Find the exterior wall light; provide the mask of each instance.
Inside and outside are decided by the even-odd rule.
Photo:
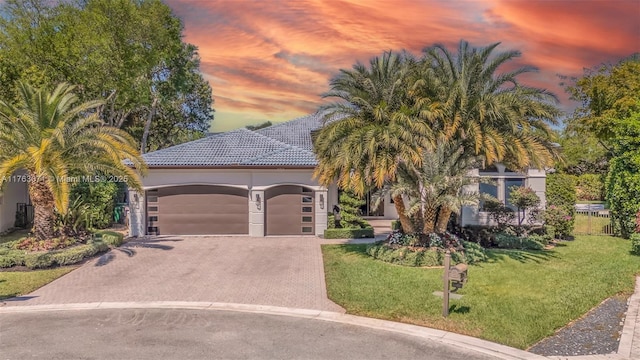
[[[261,210],[261,198],[260,194],[256,194],[255,198],[256,204],[258,210]]]
[[[323,209],[324,209],[324,194],[320,194],[320,208]]]

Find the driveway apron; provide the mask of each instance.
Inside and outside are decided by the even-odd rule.
[[[255,238],[240,236],[160,236],[133,240],[120,247],[86,263],[78,269],[25,296],[6,300],[5,306],[103,302],[170,301],[192,301],[225,302],[335,311],[344,313],[344,309],[329,300],[326,294],[320,239],[313,237],[275,237]]]

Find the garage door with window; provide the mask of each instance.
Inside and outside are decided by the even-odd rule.
[[[248,211],[248,190],[222,186],[190,185],[192,186],[179,186],[148,190],[146,194],[147,224],[147,233],[155,235],[185,235],[248,234],[249,230]]]
[[[265,231],[266,235],[313,235],[315,232],[315,226],[314,195],[313,190],[300,186],[288,186],[280,186],[270,189],[265,192],[266,205],[265,212]]]

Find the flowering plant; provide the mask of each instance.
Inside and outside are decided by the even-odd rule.
[[[572,234],[575,224],[574,225],[575,220],[572,212],[565,207],[561,207],[552,205],[545,210],[543,217],[546,225],[555,227],[556,236],[560,238],[565,238]]]

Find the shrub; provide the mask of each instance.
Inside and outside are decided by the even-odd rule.
[[[378,243],[367,246],[366,253],[376,259],[394,264],[406,266],[415,266],[419,267],[424,266],[437,266],[442,265],[443,259],[443,252],[435,249],[421,248],[423,249],[412,249],[405,247],[395,248],[384,243]]]
[[[99,241],[91,242],[93,243],[77,246],[63,251],[52,253],[50,258],[57,264],[61,266],[74,264],[79,262],[86,258],[96,255],[98,253],[108,250],[109,246],[107,243]]]
[[[610,161],[610,169],[606,181],[607,196],[606,196],[609,207],[612,227],[614,235],[628,238],[635,230],[635,216],[640,209],[640,157],[636,154],[630,152],[614,158]]]
[[[487,260],[487,256],[484,248],[478,244],[473,242],[463,241],[462,240],[462,244],[464,248],[465,263],[472,264],[485,261]]]
[[[528,187],[520,186],[512,186],[510,189],[510,203],[517,207],[518,211],[518,225],[522,225],[522,224],[525,219],[525,212],[528,210],[536,210],[540,205],[540,199],[532,188]]]
[[[513,210],[501,202],[497,200],[486,200],[484,206],[484,210],[489,212],[489,218],[496,222],[499,228],[502,228],[512,223],[515,219],[515,215]]]
[[[575,224],[575,218],[571,212],[567,211],[565,207],[561,207],[553,205],[551,205],[544,211],[543,216],[546,226],[550,226],[554,229],[555,237],[559,238],[564,239],[571,235],[573,231]]]
[[[94,233],[94,235],[102,240],[102,242],[106,243],[108,245],[113,247],[117,247],[123,244],[124,240],[124,235],[118,232],[102,230],[103,231],[98,231]]]
[[[86,215],[89,222],[89,227],[100,229],[106,228],[112,223],[116,197],[118,192],[118,186],[115,182],[102,181],[97,182],[77,182],[72,188],[70,198],[72,202],[77,199],[81,199],[83,203],[87,205]]]
[[[33,252],[36,251],[45,251],[65,248],[75,244],[78,240],[71,238],[56,238],[44,240],[38,240],[32,237],[28,237],[30,238],[25,238],[14,244],[14,249],[20,250],[24,250]]]
[[[528,237],[521,237],[514,235],[500,233],[496,235],[496,242],[498,247],[506,249],[536,250],[540,250],[544,249],[544,245],[541,243]]]
[[[362,238],[374,238],[374,232],[373,228],[355,229],[338,228],[334,229],[326,229],[324,232],[324,239],[339,239]]]
[[[574,208],[577,199],[576,194],[575,177],[570,175],[554,173],[547,176],[546,181],[546,196],[547,206],[553,205],[560,207]]]
[[[352,192],[348,190],[343,190],[339,197],[340,217],[340,223],[343,228],[347,228],[358,229],[370,227],[370,226],[360,215],[360,207],[366,203],[366,201],[359,198]]]
[[[35,269],[46,268],[50,267],[55,263],[50,253],[26,253],[24,260],[24,265],[30,269]]]
[[[549,225],[545,225],[544,228],[544,230],[545,234],[549,236],[551,240],[556,238],[556,230],[554,226]]]
[[[490,247],[495,243],[495,235],[498,231],[497,227],[487,226],[472,225],[468,225],[461,229],[460,237],[467,241],[476,243],[485,248]]]
[[[577,177],[576,186],[577,200],[589,201],[604,200],[604,183],[602,180],[602,176],[597,174],[583,174]]]
[[[630,238],[631,240],[631,253],[636,255],[640,255],[640,234],[638,233],[634,233],[636,234],[632,234]]]
[[[335,214],[334,216],[333,212],[328,212],[327,215],[327,227],[328,229],[332,229],[336,228],[335,223]]]
[[[8,268],[14,266],[19,266],[24,265],[25,257],[25,252],[17,250],[1,249],[4,250],[0,254],[0,268]]]

